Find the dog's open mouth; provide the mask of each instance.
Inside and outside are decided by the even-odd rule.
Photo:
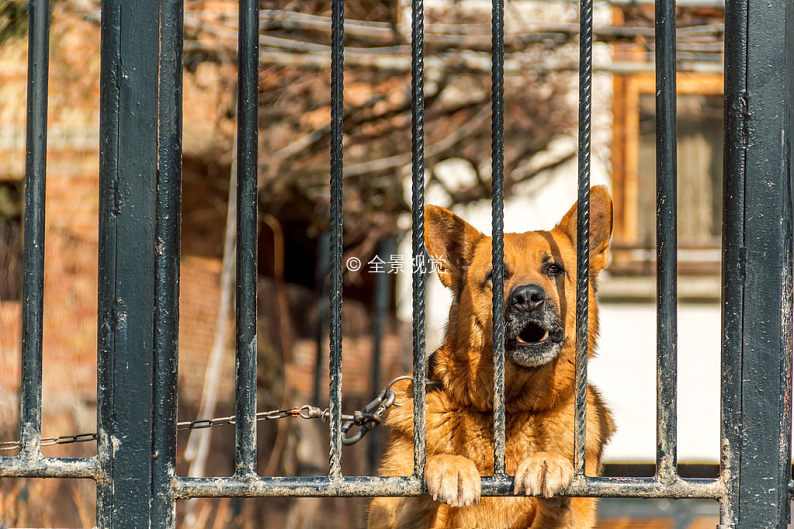
[[[515,328],[514,333],[509,332],[506,341],[506,351],[511,359],[519,365],[526,367],[538,367],[547,363],[554,359],[559,352],[563,338],[563,334],[560,328],[538,321],[528,321],[520,326],[509,326]]]
[[[536,344],[541,343],[549,339],[550,335],[548,330],[544,328],[540,325],[534,322],[528,322],[526,326],[520,331],[516,338],[516,342],[519,344]]]

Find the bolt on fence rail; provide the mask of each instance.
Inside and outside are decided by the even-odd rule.
[[[259,16],[257,0],[239,2],[237,336],[235,473],[232,477],[194,478],[176,476],[176,401],[181,179],[183,3],[179,0],[144,3],[102,1],[102,35],[97,427],[98,456],[71,459],[42,457],[41,411],[43,277],[49,5],[46,0],[30,0],[22,368],[20,394],[19,455],[0,458],[0,476],[93,478],[97,483],[97,523],[100,528],[175,527],[175,500],[199,496],[400,496],[424,493],[425,429],[424,274],[413,274],[414,474],[407,477],[363,477],[342,475],[342,375],[342,272],[344,0],[332,0],[331,165],[330,302],[330,472],[324,477],[261,477],[256,470],[256,282],[258,63]],[[580,0],[577,322],[575,458],[577,474],[565,495],[628,497],[710,498],[721,501],[721,528],[751,529],[785,526],[789,519],[791,401],[792,287],[791,134],[794,129],[794,2],[747,0],[726,3],[725,80],[725,140],[723,216],[723,287],[721,476],[717,479],[682,479],[676,469],[676,76],[674,0],[656,1],[658,321],[657,338],[657,473],[652,478],[611,478],[586,476],[584,468],[588,290],[588,255],[593,19],[593,0]],[[505,473],[503,258],[504,8],[502,0],[492,0],[492,146],[494,321],[494,475],[482,478],[482,495],[512,495],[512,477]],[[424,8],[422,0],[412,0],[412,250],[414,258],[424,254]]]

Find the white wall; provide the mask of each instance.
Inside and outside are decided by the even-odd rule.
[[[602,302],[600,306],[601,335],[599,341],[598,356],[588,364],[589,381],[598,387],[613,412],[618,431],[606,449],[605,457],[607,461],[635,462],[654,462],[656,455],[656,311],[654,304],[625,304]],[[720,314],[719,303],[707,304],[680,304],[678,312],[678,437],[679,462],[717,463],[719,458],[720,330]]]

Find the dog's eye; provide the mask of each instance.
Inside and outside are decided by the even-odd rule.
[[[493,269],[489,269],[489,270],[483,281],[483,284],[493,283]],[[505,267],[503,271],[503,278],[506,282],[512,275],[512,271],[506,267]]]
[[[565,272],[564,271],[563,267],[557,263],[550,263],[547,267],[546,269],[546,273],[551,276],[556,276],[560,275]]]

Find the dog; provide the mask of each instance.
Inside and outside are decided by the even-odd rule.
[[[426,405],[426,496],[372,499],[367,520],[369,529],[481,528],[586,529],[595,525],[596,498],[556,497],[573,479],[574,375],[576,313],[576,227],[577,207],[575,203],[553,230],[504,234],[506,472],[514,477],[514,497],[481,497],[481,476],[493,475],[493,377],[491,240],[445,208],[428,205],[425,211],[425,242],[428,253],[444,265],[437,270],[441,282],[454,293],[444,343],[429,357]],[[589,353],[592,357],[599,326],[595,294],[597,275],[607,264],[612,225],[612,202],[605,187],[597,186],[590,189],[589,327],[588,332]],[[413,473],[413,385],[407,380],[394,386],[402,407],[394,408],[386,422],[391,427],[392,437],[378,471],[381,476],[405,476]],[[599,474],[603,447],[615,430],[611,415],[596,389],[588,385],[585,466],[588,476]]]

